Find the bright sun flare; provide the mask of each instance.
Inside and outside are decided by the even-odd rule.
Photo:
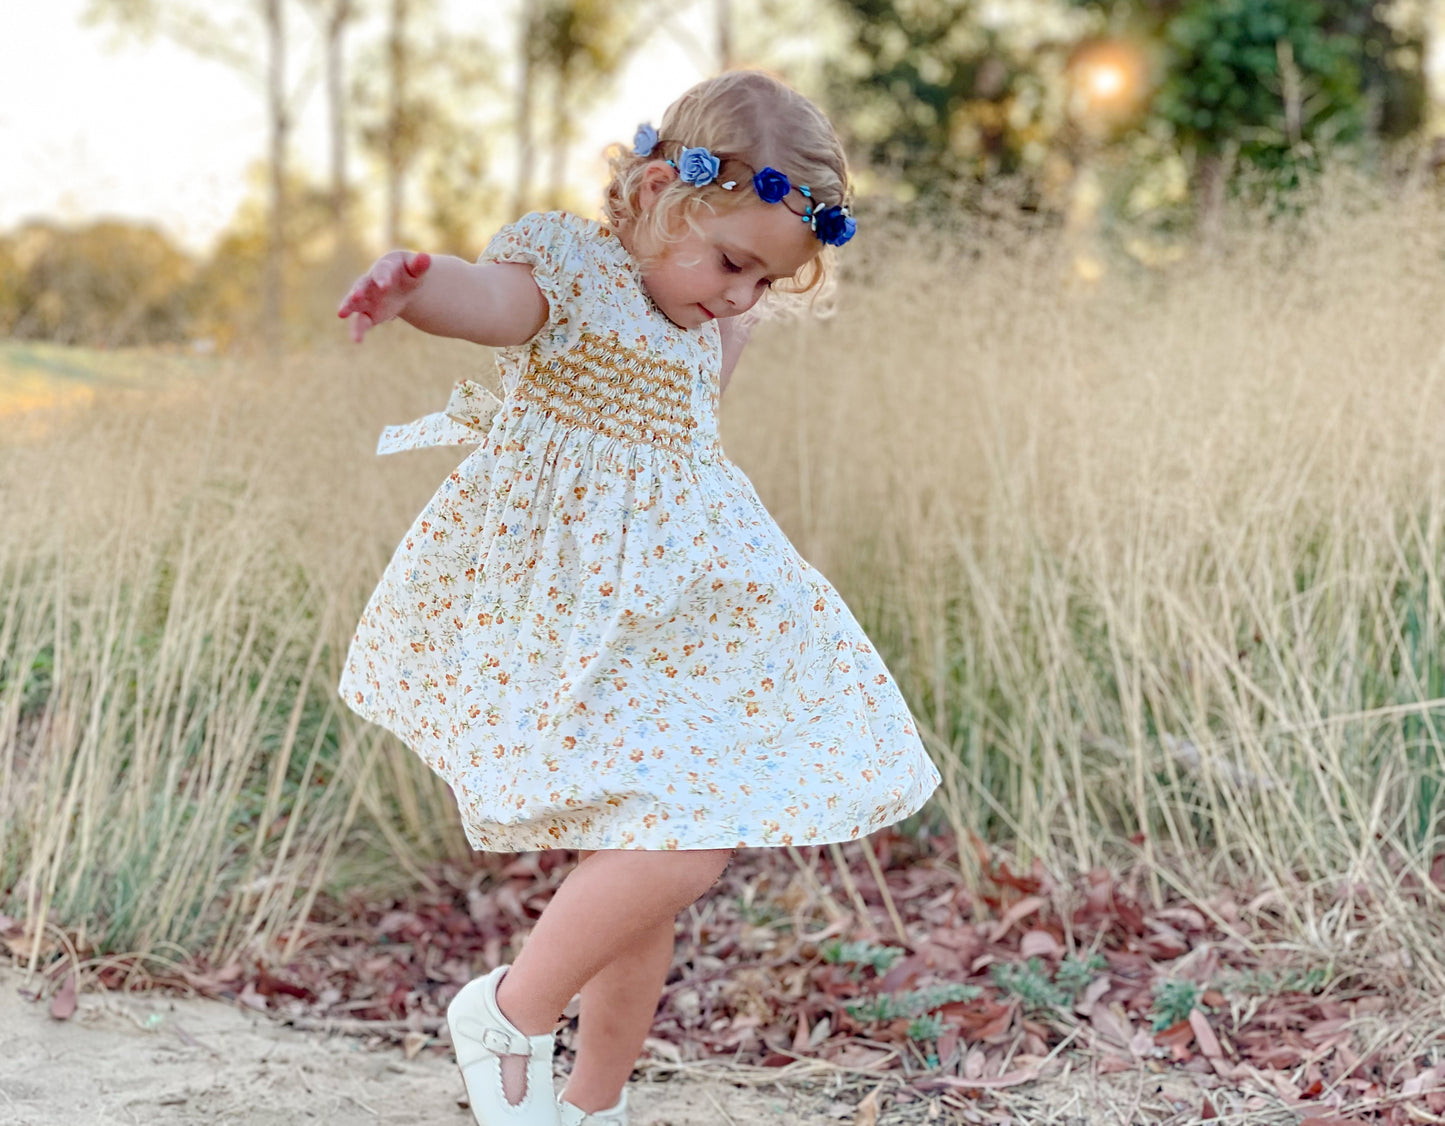
[[[1101,63],[1091,68],[1087,81],[1090,92],[1094,97],[1101,99],[1112,99],[1120,95],[1127,85],[1127,76],[1119,65],[1111,63]]]

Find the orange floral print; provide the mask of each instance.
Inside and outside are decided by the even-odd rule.
[[[502,399],[472,381],[459,382],[442,412],[384,432],[378,452],[451,444],[478,446],[438,489],[398,548],[361,616],[339,687],[349,707],[396,734],[452,787],[469,840],[477,849],[688,849],[816,844],[855,839],[917,811],[940,781],[892,678],[835,589],[799,556],[718,442],[717,405],[721,352],[716,323],[685,331],[669,322],[647,298],[637,265],[607,227],[563,213],[529,215],[493,238],[483,260],[527,263],[549,303],[548,322],[529,344],[497,351]]]

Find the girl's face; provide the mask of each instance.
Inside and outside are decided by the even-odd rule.
[[[685,329],[696,329],[712,319],[736,316],[749,310],[773,282],[793,275],[819,253],[820,243],[807,225],[786,206],[753,200],[726,211],[698,216],[701,233],[688,230],[684,238],[659,248],[647,245],[628,246],[636,257],[654,262],[643,267],[643,279],[650,298],[672,322]],[[644,209],[651,205],[658,191],[650,177],[642,185],[641,202]],[[665,187],[667,177],[658,177]],[[664,163],[667,173],[675,175]]]

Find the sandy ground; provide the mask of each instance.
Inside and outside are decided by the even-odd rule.
[[[428,1050],[407,1061],[399,1047],[368,1049],[358,1039],[297,1032],[251,1011],[219,1002],[148,995],[81,995],[76,1013],[67,1021],[52,1020],[46,1003],[28,1002],[19,992],[25,981],[19,972],[0,968],[0,1122],[9,1126],[178,1126],[184,1124],[267,1126],[428,1123],[437,1126],[472,1126],[471,1114],[457,1102],[465,1090],[448,1054]],[[851,1106],[819,1094],[740,1088],[717,1080],[692,1079],[630,1085],[631,1126],[705,1126],[764,1122],[787,1126],[854,1121]]]
[[[410,1124],[473,1126],[462,1083],[447,1050],[423,1050],[409,1061],[396,1044],[370,1048],[359,1038],[298,1031],[239,1005],[158,995],[85,994],[69,1020],[52,1019],[48,1003],[27,1000],[22,973],[0,965],[0,1126],[260,1126]],[[854,1075],[852,1084],[838,1076],[754,1086],[738,1085],[714,1068],[651,1082],[635,1078],[628,1087],[632,1126],[943,1126],[1001,1119],[997,1114],[959,1113],[959,1103],[930,1096],[905,1103],[891,1097],[897,1085]],[[1102,1077],[1086,1064],[1006,1092],[1007,1120],[1020,1126],[1197,1126],[1203,1090],[1193,1076],[1142,1069],[1132,1074]],[[1294,1126],[1300,1112],[1212,1084],[1210,1093],[1223,1116],[1255,1126]],[[874,1090],[881,1113],[875,1118],[863,1101]]]

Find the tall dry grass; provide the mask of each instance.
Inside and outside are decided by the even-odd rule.
[[[1079,282],[1060,237],[1017,229],[945,232],[920,254],[917,234],[876,235],[854,249],[838,316],[820,324],[763,326],[727,399],[724,440],[798,544],[846,592],[904,685],[946,779],[931,815],[1067,872],[1142,856],[1159,886],[1248,888],[1309,949],[1326,958],[1386,953],[1428,980],[1445,984],[1440,891],[1429,880],[1430,860],[1445,849],[1445,605],[1441,592],[1445,501],[1445,222],[1429,195],[1340,186],[1289,225],[1236,214],[1211,246],[1159,271],[1117,260],[1101,282]],[[425,857],[464,849],[446,793],[406,753],[338,708],[332,689],[353,623],[392,546],[457,456],[444,450],[381,460],[370,456],[377,428],[439,407],[452,380],[486,367],[483,354],[395,329],[357,351],[339,341],[273,370],[245,363],[166,401],[108,402],[41,440],[6,444],[0,469],[0,907],[82,928],[99,948],[225,951],[290,935],[319,888],[413,877]]]

